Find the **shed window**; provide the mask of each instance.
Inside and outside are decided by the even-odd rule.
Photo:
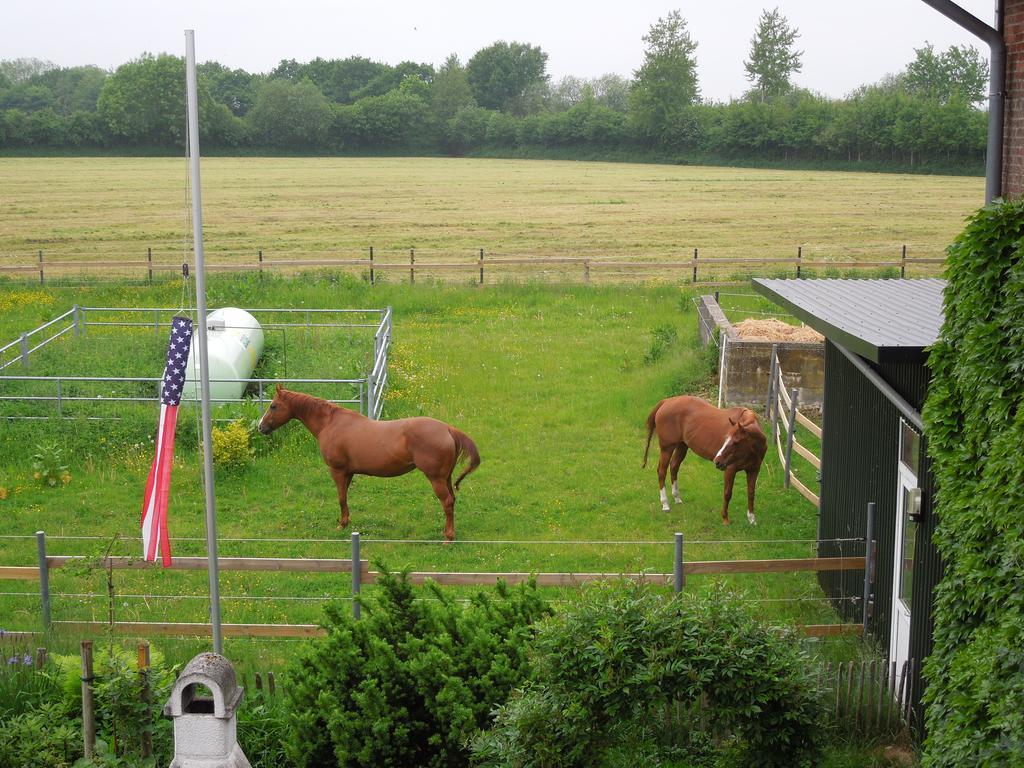
[[[901,421],[900,461],[913,475],[917,476],[919,471],[920,461],[920,450],[921,436],[905,421]]]

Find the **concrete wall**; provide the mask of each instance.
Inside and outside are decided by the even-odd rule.
[[[698,323],[702,341],[705,346],[709,345],[713,329],[717,331],[719,350],[723,344],[721,389],[723,406],[744,406],[763,414],[767,396],[772,342],[743,340],[738,336],[712,295],[701,296],[698,305]],[[821,411],[824,395],[824,343],[775,343],[787,390],[798,389],[799,407],[804,411]]]
[[[1024,0],[1004,0],[1004,39],[1007,51],[1006,96],[1004,120],[1004,147],[1003,196],[1008,199],[1021,197],[1024,192]]]
[[[760,412],[764,411],[769,381],[770,356],[773,344],[769,342],[734,340],[729,339],[725,347],[724,364],[723,406],[747,406]],[[820,411],[823,404],[824,380],[824,343],[792,343],[777,343],[779,362],[784,374],[784,380],[787,390],[798,390],[798,405],[801,411]]]

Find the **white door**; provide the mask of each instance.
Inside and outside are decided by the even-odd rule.
[[[896,511],[892,606],[892,620],[890,640],[889,659],[895,662],[898,675],[909,655],[911,603],[917,516],[920,512],[920,490],[918,486],[917,472],[919,457],[920,436],[905,422],[901,421],[900,449]]]

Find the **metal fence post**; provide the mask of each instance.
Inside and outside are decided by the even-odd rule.
[[[794,438],[796,422],[796,415],[798,404],[798,389],[792,389],[790,392],[791,399],[789,417],[789,424],[787,434],[787,442],[785,456],[785,464],[784,487],[788,489],[790,485],[791,467],[791,460]]]
[[[874,543],[876,506],[875,502],[869,502],[867,506],[867,523],[865,549],[864,585],[863,602],[863,634],[867,638],[868,630],[868,624],[872,599],[873,573]],[[898,552],[897,557],[902,556]]]
[[[353,618],[359,621],[361,612],[360,597],[361,579],[360,534],[354,531],[351,535],[352,584],[353,604]]]
[[[369,277],[371,286],[375,285],[374,260],[374,250],[373,246],[369,246],[369,258],[370,264]]]
[[[58,377],[56,381],[56,388],[57,402],[56,400],[58,418],[63,416],[62,405],[62,380]]]
[[[685,578],[683,566],[683,555],[684,535],[680,532],[674,533],[675,545],[674,570],[674,590],[677,594],[681,592],[685,583]]]
[[[73,318],[74,334],[77,338],[81,335],[80,318],[80,308],[78,304],[73,304]]]
[[[49,571],[47,558],[45,534],[42,530],[36,532],[38,555],[40,587],[41,608],[44,630],[49,631],[51,627],[51,611],[48,572]]]
[[[484,250],[482,247],[479,251],[479,284],[482,285],[484,284]]]
[[[367,391],[367,401],[366,416],[371,419],[374,419],[375,403],[375,382],[372,369],[367,375],[366,381]],[[371,365],[375,365],[374,361]]]
[[[778,351],[778,344],[773,344],[771,349],[769,375],[769,383],[766,403],[765,418],[770,420],[771,416],[772,397],[774,392],[775,382],[775,373],[778,363],[777,359]]]
[[[20,349],[21,355],[20,355],[23,367],[28,369],[29,365],[28,357],[29,353],[27,333],[22,333],[20,337]]]

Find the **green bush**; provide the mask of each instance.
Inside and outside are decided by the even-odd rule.
[[[288,692],[291,713],[286,751],[292,764],[302,767],[345,766],[457,766],[469,763],[467,740],[487,722],[490,711],[506,699],[510,691],[525,680],[528,670],[527,643],[533,634],[532,623],[551,612],[532,583],[511,589],[499,583],[493,595],[478,591],[463,608],[433,584],[427,588],[433,600],[418,600],[405,575],[383,575],[378,579],[374,598],[363,605],[363,620],[352,620],[348,603],[326,609],[327,637],[313,641],[306,652],[291,668]]]
[[[58,701],[50,701],[14,717],[0,721],[0,764],[6,768],[70,768],[82,754],[81,721],[70,718],[64,707]]]
[[[944,561],[944,576],[936,591],[934,651],[925,664],[927,721],[924,766],[983,766],[1024,765],[1024,495],[1024,465],[1020,455],[1024,424],[1024,201],[991,204],[978,212],[948,250],[944,325],[939,339],[930,352],[929,365],[933,375],[924,414],[936,485],[937,528],[934,539]]]
[[[211,434],[213,450],[213,458],[215,465],[231,470],[236,470],[244,468],[250,464],[254,456],[254,450],[251,444],[252,435],[249,426],[241,420],[236,420],[223,427],[212,427]]]
[[[654,744],[666,759],[702,760],[711,749],[741,765],[773,766],[810,764],[818,749],[820,701],[808,656],[791,637],[784,637],[749,616],[731,595],[721,590],[704,597],[665,599],[640,585],[591,590],[577,605],[542,625],[535,642],[534,670],[530,683],[497,712],[494,726],[473,741],[474,756],[481,765],[562,768],[605,765],[614,752]]]
[[[130,649],[117,646],[96,645],[94,660],[94,700],[98,743],[96,759],[90,765],[140,765],[143,734],[149,734],[158,765],[169,763],[173,750],[171,721],[163,716],[162,707],[167,700],[178,670],[165,664],[163,655],[155,649],[151,652],[150,668],[144,679],[139,673],[137,655]],[[62,689],[63,706],[80,718],[81,696],[81,670],[79,657],[70,655],[53,655],[51,659],[57,670],[54,675]],[[144,692],[148,687],[149,704],[145,704]]]

